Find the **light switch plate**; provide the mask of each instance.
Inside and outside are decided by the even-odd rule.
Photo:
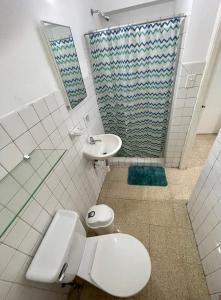
[[[186,81],[185,88],[190,88],[194,87],[195,82],[196,78],[196,74],[190,74],[188,75],[187,76]]]

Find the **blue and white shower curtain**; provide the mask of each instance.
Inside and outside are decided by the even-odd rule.
[[[182,19],[180,18],[172,18],[172,19],[150,23],[143,25],[136,25],[110,30],[92,33],[89,34],[89,42],[92,67],[100,111],[104,127],[106,133],[112,133],[120,136],[123,142],[122,147],[118,155],[128,157],[162,157],[166,138],[171,101],[176,70],[176,64]]]

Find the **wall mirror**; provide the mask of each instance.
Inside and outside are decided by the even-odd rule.
[[[71,107],[72,109],[82,101],[87,96],[77,55],[75,47],[73,38],[70,27],[48,22],[44,21],[41,21],[43,32],[55,71],[56,71],[63,93],[66,99],[67,106]]]

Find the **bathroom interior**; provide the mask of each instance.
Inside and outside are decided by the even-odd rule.
[[[75,300],[102,299],[189,300],[221,300],[221,84],[221,0],[215,0],[65,0],[19,0],[10,1],[0,0],[0,80],[1,84],[0,111],[0,300]]]

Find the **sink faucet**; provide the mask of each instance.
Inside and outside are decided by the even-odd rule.
[[[88,140],[88,143],[92,145],[96,143],[96,142],[100,142],[103,140],[99,139],[95,140],[91,135]]]

